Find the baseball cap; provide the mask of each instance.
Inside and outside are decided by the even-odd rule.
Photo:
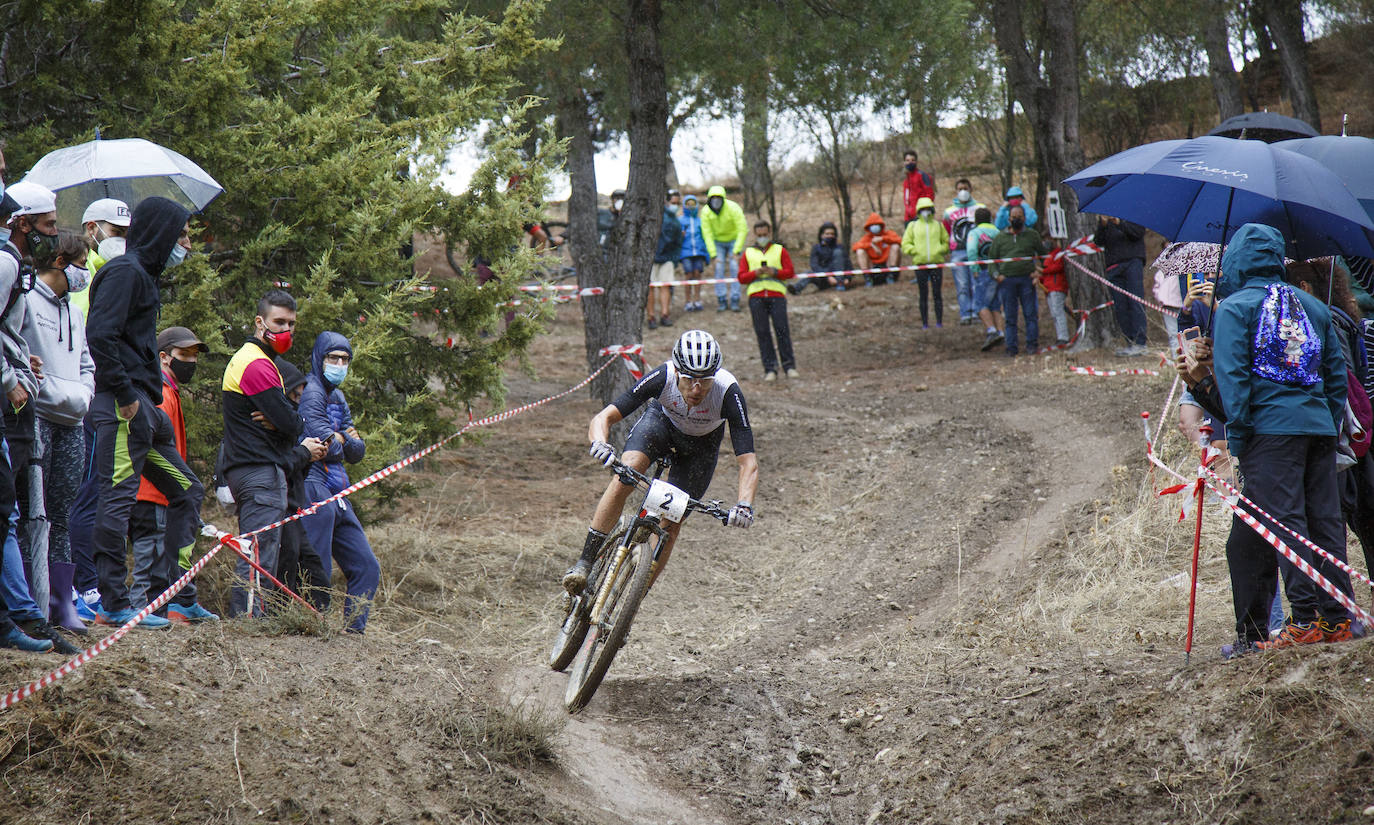
[[[694,202],[694,203],[698,201],[697,195],[692,194],[687,194],[684,198],[684,202],[689,201]]]
[[[157,348],[160,352],[169,351],[173,348],[180,348],[184,349],[197,348],[202,352],[208,352],[210,347],[198,339],[188,328],[180,326],[172,326],[160,332],[156,339]]]
[[[56,211],[55,194],[48,188],[36,183],[23,180],[8,187],[5,193],[14,199],[19,205],[19,209],[14,211],[14,216],[37,214],[43,214]]]
[[[11,215],[21,207],[7,191],[0,200],[0,216],[7,216]]]
[[[1024,197],[1024,194],[1019,186],[1011,186],[1006,192],[1006,198],[1017,197]]]
[[[121,200],[110,198],[103,198],[92,202],[86,209],[81,220],[82,225],[95,221],[103,221],[117,226],[129,227],[131,218],[131,212],[127,204]]]

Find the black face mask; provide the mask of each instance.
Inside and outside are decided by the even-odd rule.
[[[1009,223],[1011,229],[1018,231],[1022,230],[1026,224],[1023,218],[1010,218]]]
[[[916,162],[906,162],[905,167],[906,171],[910,172],[914,172],[917,170],[918,166]]]
[[[197,362],[184,361],[174,357],[170,359],[169,370],[179,384],[186,384],[190,382],[194,375],[197,366]]]
[[[48,259],[56,249],[58,241],[58,235],[46,235],[35,229],[31,229],[26,236],[30,257],[36,260],[41,259]]]
[[[823,245],[828,246],[835,246],[838,240],[834,237],[824,237],[821,241]]]

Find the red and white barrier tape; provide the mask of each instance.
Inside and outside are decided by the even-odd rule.
[[[1104,303],[1086,310],[1075,310],[1074,314],[1078,316],[1078,325],[1070,338],[1064,344],[1057,344],[1041,348],[1038,353],[1042,354],[1072,348],[1086,331],[1087,318],[1094,312],[1110,307],[1114,303],[1110,300]]]
[[[233,550],[246,558],[251,558],[242,548],[242,542],[296,520],[377,482],[430,454],[472,429],[497,423],[567,396],[586,386],[618,359],[610,358],[589,375],[571,387],[552,396],[474,421],[436,443],[359,481],[337,494],[270,525],[241,535],[219,534],[219,541],[182,576],[147,606],[119,628],[56,669],[0,698],[1,711],[53,684],[107,650],[150,615],[165,605],[215,557],[221,548],[232,543],[239,545]]]
[[[602,357],[617,355],[622,358],[630,374],[637,383],[643,376],[643,371],[636,362],[636,356],[642,361],[643,346],[641,342],[630,345],[615,345],[604,347],[597,354]]]
[[[1104,370],[1093,367],[1083,366],[1071,366],[1067,369],[1076,374],[1089,375],[1093,376],[1108,377],[1123,375],[1140,375],[1157,376],[1160,374],[1158,371],[1146,369],[1138,369]]]
[[[514,307],[529,304],[553,303],[557,304],[568,303],[589,296],[595,296],[604,295],[606,291],[603,287],[588,287],[584,288],[572,287],[573,294],[542,297],[530,300],[514,299],[498,305],[498,308]]]
[[[1076,261],[1066,257],[1066,262],[1073,266],[1081,272],[1098,281],[1110,289],[1128,297],[1141,304],[1173,317],[1177,317],[1179,312],[1148,300],[1117,285]]]

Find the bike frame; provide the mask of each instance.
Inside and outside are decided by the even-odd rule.
[[[591,609],[589,621],[594,625],[600,625],[605,603],[624,569],[623,562],[635,545],[649,541],[647,536],[641,532],[647,529],[659,538],[651,564],[658,564],[658,549],[667,532],[662,525],[661,518],[649,516],[641,501],[641,506],[638,514],[629,525],[616,549],[616,554],[608,570],[608,575],[598,590],[596,598]],[[652,480],[660,477],[667,463],[662,458],[654,463],[654,471],[648,478]],[[628,474],[617,471],[623,480]]]

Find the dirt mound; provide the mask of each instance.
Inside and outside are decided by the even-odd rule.
[[[977,328],[916,329],[914,288],[906,284],[790,302],[802,379],[763,384],[747,315],[707,312],[681,319],[717,334],[750,402],[762,470],[757,527],[745,533],[692,522],[601,690],[586,711],[569,719],[560,707],[564,678],[542,664],[557,604],[556,581],[578,545],[605,474],[585,456],[585,425],[597,404],[577,399],[514,420],[425,464],[411,496],[386,514],[365,511],[385,576],[367,637],[276,635],[246,622],[134,634],[73,677],[0,717],[0,770],[16,807],[34,822],[547,822],[762,823],[1357,822],[1374,799],[1374,698],[1367,641],[1221,664],[1215,649],[1232,634],[1222,540],[1228,520],[1208,509],[1195,657],[1185,667],[1182,652],[1191,525],[1177,523],[1178,501],[1156,502],[1140,457],[1139,412],[1162,404],[1168,378],[1071,376],[1065,354],[1015,359],[977,353]],[[531,353],[539,378],[512,378],[511,404],[547,395],[585,375],[577,310],[567,306]],[[32,658],[0,653],[0,677],[10,687],[42,672]],[[727,447],[710,495],[731,500],[736,479]],[[649,360],[666,357],[675,329],[649,332]]]

